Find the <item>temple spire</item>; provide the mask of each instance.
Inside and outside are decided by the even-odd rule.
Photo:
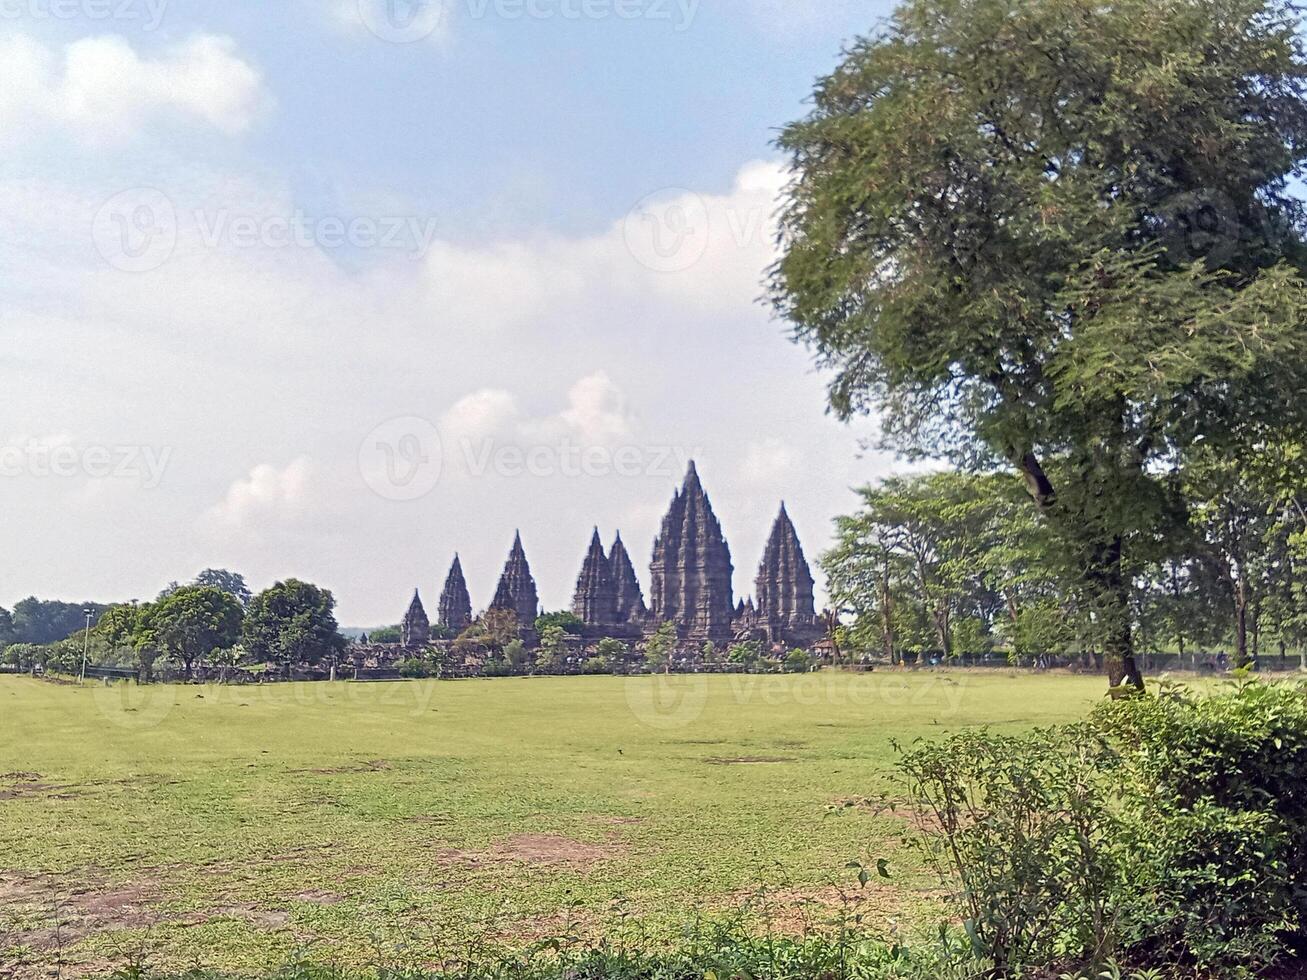
[[[530,568],[519,531],[515,536],[514,544],[505,567],[491,608],[513,610],[521,626],[531,628],[539,614],[539,601],[537,587]]]
[[[578,578],[572,611],[587,627],[602,627],[614,625],[618,622],[616,590],[610,560],[605,553],[599,531],[596,526],[582,570]]]
[[[729,547],[699,477],[696,464],[691,462],[681,491],[675,495],[656,542],[651,567],[651,615],[655,620],[675,622],[684,638],[694,640],[729,641],[732,633],[731,625],[735,610],[731,583],[733,569]]]
[[[460,556],[456,554],[441,595],[439,606],[439,623],[455,636],[465,631],[472,622],[472,605],[461,563]]]
[[[757,576],[757,615],[774,642],[803,643],[815,638],[818,632],[814,600],[814,581],[795,527],[783,503],[772,529]]]
[[[415,589],[413,598],[401,624],[401,641],[403,646],[408,649],[417,649],[427,645],[430,640],[430,623],[420,598],[420,590]]]

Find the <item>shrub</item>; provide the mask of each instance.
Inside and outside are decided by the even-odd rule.
[[[1226,692],[1201,699],[1180,691],[1104,704],[1086,722],[1012,739],[971,732],[914,750],[900,761],[910,798],[922,817],[926,853],[959,888],[954,897],[976,950],[1004,970],[1061,963],[1101,965],[1113,957],[1127,963],[1187,965],[1231,975],[1269,963],[1291,942],[1307,938],[1307,690],[1300,686],[1241,683]]]
[[[597,655],[586,660],[582,663],[581,672],[587,675],[599,675],[610,674],[612,671],[612,662],[606,657],[601,655]]]
[[[396,666],[400,676],[409,679],[420,679],[439,678],[441,674],[440,665],[426,658],[413,657],[399,661]]]

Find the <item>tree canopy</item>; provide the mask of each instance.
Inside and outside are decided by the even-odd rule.
[[[1197,440],[1227,453],[1253,455],[1262,443],[1307,434],[1307,292],[1303,279],[1302,208],[1288,188],[1307,147],[1306,69],[1292,4],[1276,0],[907,0],[881,34],[855,42],[839,68],[816,87],[814,111],[782,133],[795,172],[782,217],[782,255],[771,278],[774,305],[834,375],[829,398],[837,415],[878,412],[888,444],[911,455],[943,457],[965,466],[1004,467],[1019,478],[1053,532],[1049,541],[1077,571],[1107,652],[1111,684],[1140,684],[1127,605],[1132,560],[1169,544],[1184,508],[1172,476]]]

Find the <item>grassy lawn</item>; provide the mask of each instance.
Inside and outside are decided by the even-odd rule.
[[[902,821],[864,806],[828,808],[887,791],[894,739],[903,744],[965,726],[990,725],[998,732],[1077,718],[1105,692],[1101,677],[1017,675],[1006,671],[777,677],[584,678],[215,688],[82,688],[0,676],[0,960],[105,965],[146,948],[153,962],[254,970],[309,946],[315,955],[351,965],[395,958],[401,945],[419,962],[462,940],[525,941],[568,928],[596,929],[629,914],[658,932],[695,911],[736,908],[759,883],[779,888],[782,901],[832,896],[831,885],[852,886],[846,862],[886,856],[895,862],[896,879],[865,896],[873,925],[919,914],[931,888],[901,851]]]

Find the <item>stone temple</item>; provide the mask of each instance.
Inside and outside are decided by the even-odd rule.
[[[414,596],[401,624],[401,644],[407,649],[418,649],[427,645],[430,639],[430,622],[421,601],[419,590],[415,590]]]
[[[794,525],[784,504],[772,528],[756,578],[756,597],[735,602],[732,580],[734,571],[731,551],[693,462],[680,489],[676,491],[655,543],[650,570],[651,591],[648,605],[628,550],[619,533],[606,552],[598,528],[592,534],[575,587],[571,612],[582,621],[586,641],[607,637],[636,641],[668,622],[674,623],[683,643],[696,648],[709,641],[721,645],[741,640],[759,640],[773,645],[809,647],[822,639],[823,629],[815,610],[813,577]],[[489,609],[512,611],[531,642],[531,631],[541,610],[536,586],[519,532],[516,538]],[[460,559],[456,555],[440,597],[439,623],[454,637],[473,624],[473,608]],[[420,599],[416,594],[403,625],[404,644],[426,645],[430,633]]]
[[[514,611],[520,626],[531,629],[540,614],[540,608],[536,583],[532,575],[519,531],[500,580],[495,598],[489,608]]]
[[[732,587],[733,568],[730,550],[698,475],[695,464],[691,463],[683,487],[676,493],[655,544],[651,566],[651,617],[654,622],[675,622],[683,639],[698,642],[727,642],[733,638],[734,605]]]
[[[446,580],[440,599],[438,612],[440,625],[455,637],[472,625],[473,617],[470,595],[466,583],[459,556],[455,555],[454,561]]]
[[[773,643],[802,646],[811,644],[821,637],[822,631],[818,624],[814,600],[814,581],[797,533],[784,504],[774,524],[756,580],[757,602],[756,611],[751,608],[747,611],[756,617],[758,625]]]

